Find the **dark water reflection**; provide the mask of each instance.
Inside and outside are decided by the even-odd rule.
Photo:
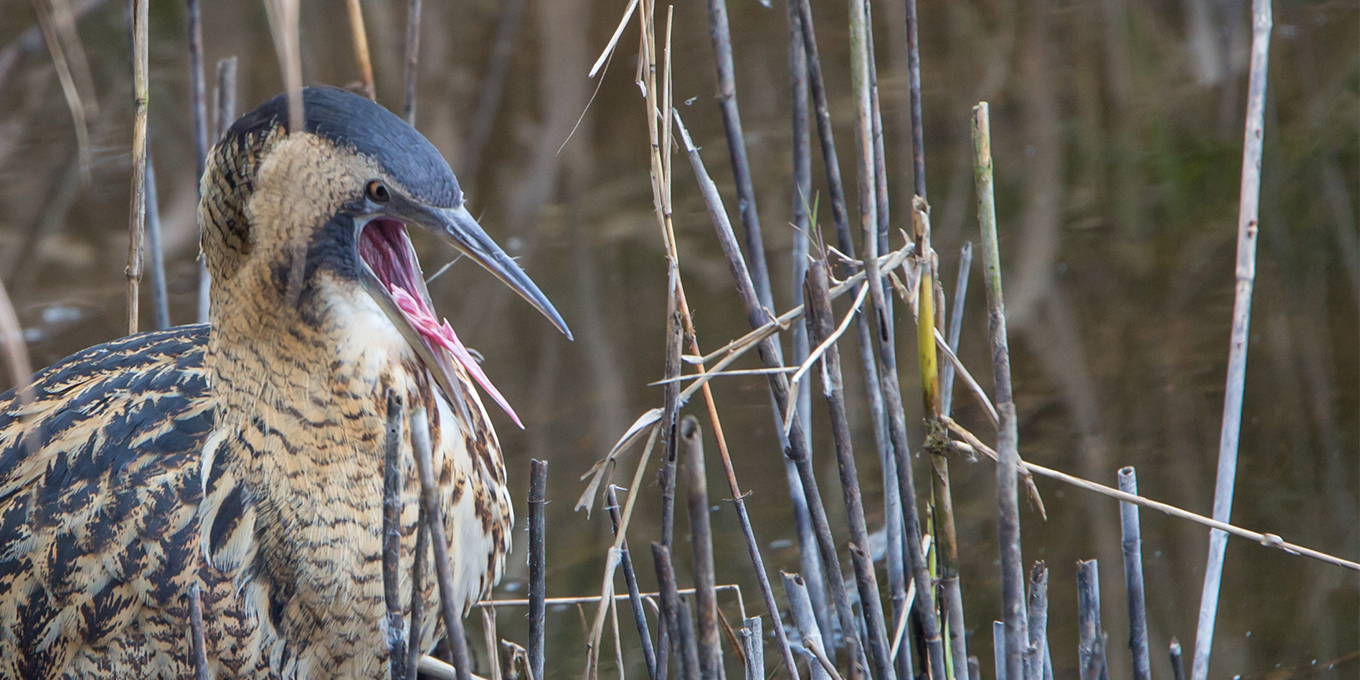
[[[951,285],[960,244],[976,237],[966,123],[971,104],[991,100],[1022,454],[1031,460],[1113,485],[1118,466],[1137,465],[1142,493],[1203,513],[1210,511],[1226,361],[1249,27],[1243,0],[1147,3],[1086,0],[1016,4],[985,1],[921,5],[927,164],[937,246]],[[572,345],[480,271],[461,264],[431,287],[437,300],[529,426],[521,433],[500,422],[516,497],[522,504],[530,456],[550,459],[549,594],[597,593],[609,531],[601,516],[570,512],[582,474],[640,412],[660,404],[664,316],[664,265],[651,205],[643,106],[634,83],[636,28],[630,28],[591,108],[576,126],[595,85],[583,76],[616,24],[623,3],[557,0],[529,5],[517,32],[502,103],[483,146],[468,137],[501,3],[426,3],[419,126],[462,172],[476,214],[546,290],[578,333]],[[1360,249],[1356,245],[1360,96],[1360,12],[1352,2],[1280,2],[1272,51],[1257,280],[1234,522],[1334,554],[1357,557]],[[130,102],[120,3],[110,3],[80,21],[101,108],[91,123],[94,157],[90,182],[82,185],[67,107],[44,50],[21,57],[0,86],[0,271],[16,302],[37,366],[121,334]],[[1235,540],[1229,543],[1213,668],[1215,677],[1355,677],[1360,603],[1355,574]],[[778,306],[790,300],[789,133],[784,11],[741,0],[731,6],[739,92]],[[1045,559],[1051,570],[1050,636],[1059,675],[1076,676],[1075,560],[1100,557],[1112,677],[1129,678],[1116,506],[1103,498],[1041,481],[1050,520],[1024,515],[1025,560]],[[189,321],[194,311],[194,184],[181,7],[156,2],[151,39],[153,148],[159,174],[174,321]],[[715,382],[716,396],[770,570],[799,568],[785,484],[763,382],[745,377]],[[1169,677],[1165,645],[1177,635],[1190,655],[1208,534],[1196,526],[1145,512],[1143,523],[1154,675]],[[990,621],[999,615],[992,467],[956,463],[954,486],[970,647],[990,674]],[[676,163],[675,214],[683,272],[703,345],[710,349],[744,332],[745,322],[689,172]],[[704,8],[690,2],[675,8],[675,97],[731,207],[735,204],[717,108]],[[207,64],[232,53],[241,57],[241,103],[249,107],[280,88],[266,21],[258,3],[213,3],[205,7]],[[873,3],[896,226],[910,191],[901,3]],[[342,85],[355,75],[341,3],[305,3],[304,68],[308,79]],[[846,178],[854,177],[844,8],[821,2],[815,13]],[[403,13],[400,3],[366,2],[380,101],[399,108]],[[713,474],[719,581],[741,583],[749,612],[762,611],[733,515]],[[581,666],[581,616],[565,607],[549,613],[551,677],[573,677]],[[881,525],[880,482],[862,397],[851,403],[871,526]],[[814,438],[829,512],[838,531],[844,521],[822,404],[814,402]],[[961,357],[986,384],[985,322],[978,295],[966,319]],[[631,533],[638,547],[657,537],[657,494],[649,474]],[[31,25],[27,2],[1,2],[0,43]],[[914,360],[903,367],[909,423],[920,423]],[[501,634],[523,640],[521,612],[504,610]],[[958,419],[983,433],[982,414],[960,398]],[[451,257],[447,249],[421,243],[430,272]],[[517,594],[524,563],[516,558],[502,591]],[[863,395],[858,373],[849,367],[848,394]],[[901,355],[914,356],[914,340],[902,333]],[[682,521],[678,564],[689,564]]]

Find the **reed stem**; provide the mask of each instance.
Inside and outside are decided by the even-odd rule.
[[[206,654],[201,584],[195,581],[190,587],[189,596],[189,605],[191,649],[194,661],[195,673],[195,680],[210,680],[210,671]]]
[[[1138,506],[1122,501],[1120,505],[1122,546],[1130,623],[1130,635],[1129,644],[1132,655],[1133,680],[1151,680],[1141,548],[1141,532]],[[1125,467],[1118,471],[1118,483],[1121,491],[1137,496],[1136,470],[1132,467]]]
[[[416,117],[416,102],[417,94],[419,45],[423,0],[408,0],[407,28],[405,50],[404,96],[403,117],[409,125],[414,126]]]
[[[629,598],[642,649],[649,680],[657,680],[657,660],[635,571],[626,539],[620,543],[620,564],[623,570]],[[606,486],[605,501],[615,536],[620,530],[620,511],[617,500],[615,485]]]
[[[1101,627],[1098,566],[1097,559],[1077,562],[1079,625],[1079,670],[1081,680],[1109,680],[1105,652],[1106,637]]]
[[[708,680],[721,680],[725,678],[719,638],[714,557],[702,434],[697,419],[687,415],[680,426],[680,435],[685,447],[680,466],[688,491],[688,506],[695,577],[695,610],[698,632],[699,675]]]
[[[1214,520],[1230,523],[1240,434],[1242,404],[1244,396],[1252,296],[1254,287],[1266,97],[1270,35],[1273,23],[1271,0],[1252,0],[1253,30],[1242,166],[1235,273],[1236,281],[1231,335],[1213,509]],[[1227,538],[1222,531],[1212,531],[1200,604],[1192,667],[1192,680],[1207,680]]]
[[[360,79],[363,94],[372,101],[376,101],[376,93],[366,30],[360,0],[347,0],[346,4],[356,62],[360,72]]]
[[[741,634],[742,648],[745,655],[745,680],[765,680],[765,669],[762,626],[760,617],[751,617],[745,619]]]
[[[154,160],[148,152],[146,168],[147,234],[146,246],[150,257],[150,269],[153,298],[153,310],[155,327],[162,330],[171,327],[169,314],[167,285],[158,199]]]
[[[534,678],[543,678],[545,655],[546,544],[545,540],[546,520],[545,516],[547,461],[533,459],[531,463],[530,485],[528,497],[529,519],[529,629],[528,656]]]
[[[1024,585],[1021,555],[1017,482],[1016,471],[1019,464],[1016,417],[1013,400],[996,222],[988,103],[982,102],[973,108],[972,135],[975,157],[974,169],[987,289],[990,339],[995,387],[995,403],[999,418],[997,484],[998,524],[1006,646],[1005,666],[1007,678],[1024,678],[1023,650],[1027,636]]]
[[[407,642],[399,591],[401,544],[401,517],[403,506],[401,494],[404,484],[400,463],[400,451],[404,438],[404,409],[395,391],[389,390],[386,402],[387,412],[383,475],[384,485],[382,528],[382,576],[386,615],[386,629],[388,652],[389,678],[406,678]]]
[[[672,633],[672,652],[679,662],[678,677],[684,680],[700,680],[698,655],[692,630],[682,622],[682,603],[679,596],[670,551],[666,546],[653,542],[652,547],[660,595],[660,607],[661,615],[667,622],[667,627]]]
[[[801,19],[798,14],[795,0],[788,0],[788,57],[790,74],[793,184],[792,197],[792,305],[803,305],[803,285],[808,265],[811,226],[810,215],[812,196],[810,135],[808,112],[808,70],[802,35]],[[794,464],[786,459],[785,470],[791,497],[795,527],[797,533],[801,568],[812,602],[818,625],[828,632],[834,630],[830,607],[827,606],[827,592],[804,494]],[[792,364],[802,365],[810,352],[806,324],[792,324]],[[812,396],[809,385],[800,385],[796,395],[798,415],[801,421],[810,425],[803,431],[810,449]]]
[[[439,588],[442,613],[449,649],[459,680],[471,680],[469,658],[461,615],[457,608],[453,583],[452,568],[448,552],[449,543],[445,532],[442,508],[439,503],[437,482],[433,470],[428,418],[424,407],[417,407],[411,414],[412,441],[421,488],[421,499],[433,547],[436,576]]]
[[[1047,633],[1048,595],[1048,572],[1042,560],[1033,565],[1029,579],[1028,608],[1028,647],[1026,651],[1026,668],[1027,680],[1051,680],[1053,676]]]
[[[851,536],[850,551],[865,623],[865,631],[877,676],[881,678],[895,678],[896,674],[891,660],[882,605],[879,597],[877,580],[869,550],[868,535],[851,438],[849,420],[846,413],[839,350],[833,343],[823,356],[825,368],[823,378],[828,381],[823,390],[827,400],[842,489]],[[824,255],[810,266],[805,285],[805,298],[808,302],[807,324],[812,341],[820,346],[830,337],[834,327],[834,319],[829,296],[829,278]]]
[[[147,123],[149,92],[148,53],[148,0],[129,0],[133,8],[131,34],[134,80],[134,119],[132,153],[132,168],[128,263],[125,272],[127,283],[127,333],[134,336],[139,330],[139,290],[142,271],[143,243],[146,217],[147,141]]]

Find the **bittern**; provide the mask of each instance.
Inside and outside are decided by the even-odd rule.
[[[207,655],[215,677],[286,678],[386,677],[388,652],[381,564],[384,449],[388,396],[426,419],[408,418],[399,447],[405,478],[401,524],[401,607],[409,612],[420,486],[413,468],[412,421],[427,422],[452,568],[454,601],[464,613],[500,579],[511,544],[513,514],[499,443],[474,382],[514,415],[446,322],[438,323],[407,229],[427,229],[500,278],[569,336],[567,326],[543,293],[470,216],[458,183],[444,158],[420,133],[379,105],[337,89],[311,87],[303,92],[305,126],[291,131],[287,96],[276,97],[235,122],[208,159],[199,209],[203,253],[211,275],[211,323],[134,335],[83,351],[35,375],[27,394],[0,396],[0,677],[192,678],[188,595],[195,583],[201,591]],[[443,630],[438,616],[428,615],[416,645],[428,653]],[[421,595],[426,612],[439,612],[435,579],[427,578]]]

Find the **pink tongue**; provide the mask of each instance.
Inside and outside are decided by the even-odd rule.
[[[524,429],[521,421],[505,399],[494,386],[482,370],[476,360],[458,338],[446,319],[439,324],[430,312],[404,289],[392,283],[390,290],[394,301],[415,329],[434,346],[445,348],[455,358],[486,392],[511,418],[518,427]]]

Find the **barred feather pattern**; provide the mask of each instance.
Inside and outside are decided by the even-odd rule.
[[[217,678],[303,678],[386,677],[386,656],[380,557],[381,537],[382,388],[389,385],[428,409],[458,595],[464,610],[487,593],[502,574],[513,521],[498,444],[469,382],[474,423],[460,423],[418,364],[405,360],[376,378],[349,376],[322,382],[346,398],[271,405],[263,393],[249,419],[223,418],[224,399],[210,384],[208,329],[194,326],[138,335],[80,352],[37,375],[27,404],[10,393],[0,397],[0,678],[191,678],[187,594],[192,583],[202,585],[209,659]],[[406,485],[402,518],[402,607],[409,613],[418,488],[408,436],[401,446]],[[248,482],[251,459],[272,461],[292,493],[284,498],[265,484]],[[420,644],[428,652],[443,633],[438,617],[427,616]],[[438,611],[437,588],[428,578],[422,594],[427,611]]]

